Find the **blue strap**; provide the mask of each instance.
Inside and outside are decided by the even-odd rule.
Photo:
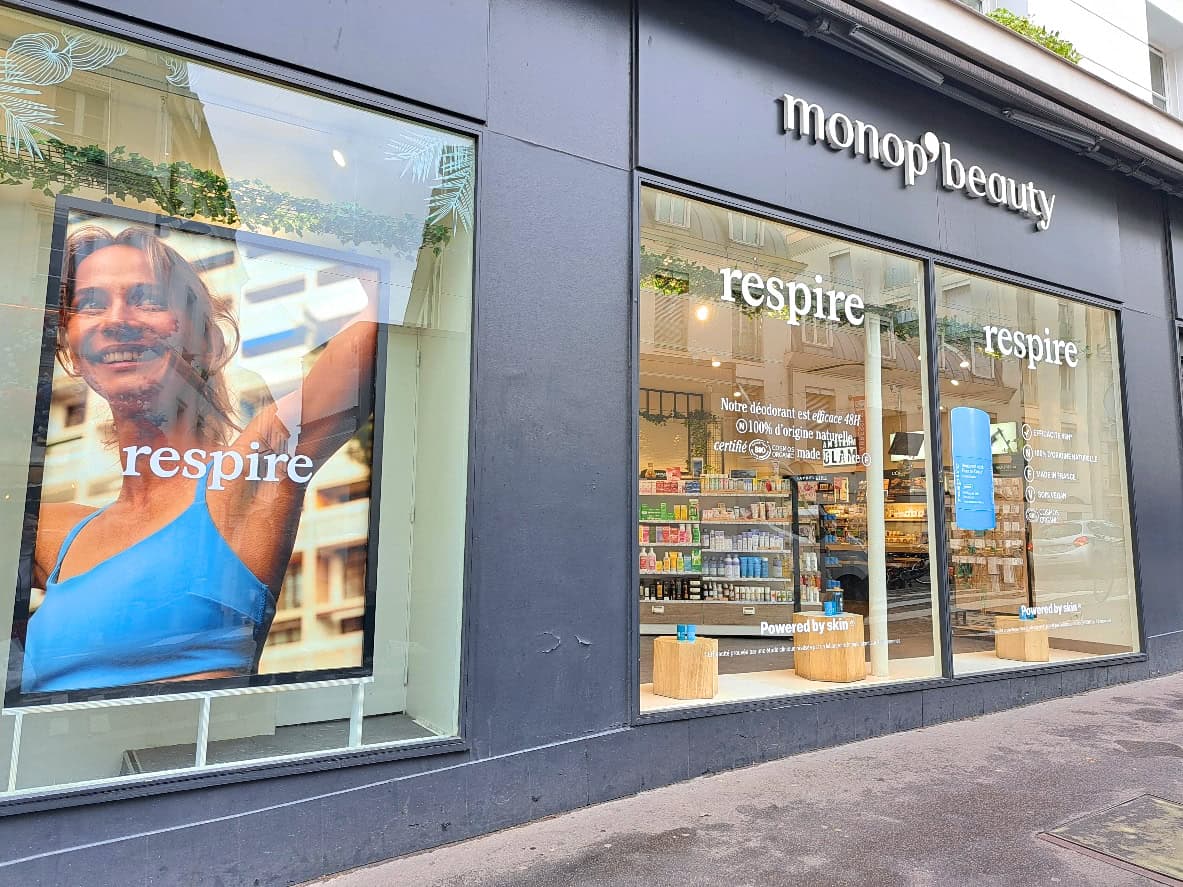
[[[78,534],[88,522],[100,514],[107,506],[98,509],[85,517],[71,529],[65,538],[59,550],[58,556],[55,565],[46,582],[56,582],[62,564],[70,546]]]

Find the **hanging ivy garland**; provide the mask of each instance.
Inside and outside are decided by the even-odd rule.
[[[397,217],[376,213],[356,203],[332,203],[275,190],[260,179],[233,180],[183,161],[157,163],[122,146],[107,151],[95,145],[77,147],[51,137],[41,144],[41,156],[0,154],[0,185],[29,185],[48,197],[72,193],[81,188],[96,188],[115,200],[152,203],[167,215],[183,218],[199,218],[236,227],[295,235],[328,234],[347,244],[377,244],[404,256],[413,257],[422,246],[432,249],[437,256],[453,235],[451,226],[439,222],[424,224],[419,216],[409,213]]]

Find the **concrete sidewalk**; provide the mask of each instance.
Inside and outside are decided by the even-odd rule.
[[[373,887],[400,884],[526,887],[530,885],[799,885],[1052,885],[1151,885],[1148,879],[1038,839],[1037,833],[1146,793],[1183,803],[1183,675],[1172,675],[982,717],[854,743],[686,782],[323,880],[330,887]]]

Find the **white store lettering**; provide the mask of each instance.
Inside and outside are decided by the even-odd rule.
[[[864,318],[865,305],[861,295],[834,289],[824,289],[822,275],[814,275],[814,287],[798,281],[786,282],[776,276],[765,278],[755,272],[746,272],[740,269],[721,268],[722,287],[721,300],[736,303],[735,287],[738,283],[740,299],[752,308],[762,307],[773,313],[787,312],[787,324],[799,327],[801,318],[812,315],[815,319],[836,322],[842,317],[851,326],[862,326]]]
[[[903,168],[904,187],[910,187],[939,160],[941,185],[947,190],[963,192],[972,199],[985,198],[989,203],[1034,219],[1036,230],[1045,232],[1051,223],[1056,197],[1029,181],[1021,182],[996,172],[988,172],[976,165],[967,166],[953,155],[950,143],[942,140],[933,131],[925,132],[918,142],[903,139],[891,132],[880,133],[875,126],[839,113],[827,115],[823,107],[786,93],[781,98],[783,109],[782,131],[786,134],[795,133],[825,145],[835,151],[850,151],[854,157],[862,157],[879,162],[885,168]]]

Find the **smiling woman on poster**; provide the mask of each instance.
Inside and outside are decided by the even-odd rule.
[[[33,561],[33,583],[47,594],[29,621],[25,639],[22,691],[37,692],[111,688],[146,682],[218,678],[255,673],[296,537],[308,480],[366,421],[372,409],[376,338],[376,292],[368,292],[370,305],[331,337],[295,391],[261,408],[243,428],[238,425],[224,372],[237,350],[239,334],[229,303],[211,293],[192,264],[146,227],[130,227],[117,234],[91,225],[73,231],[64,245],[57,323],[57,360],[109,404],[113,422],[108,442],[118,453],[123,482],[115,501],[99,509],[71,503],[47,503],[40,507]]]

